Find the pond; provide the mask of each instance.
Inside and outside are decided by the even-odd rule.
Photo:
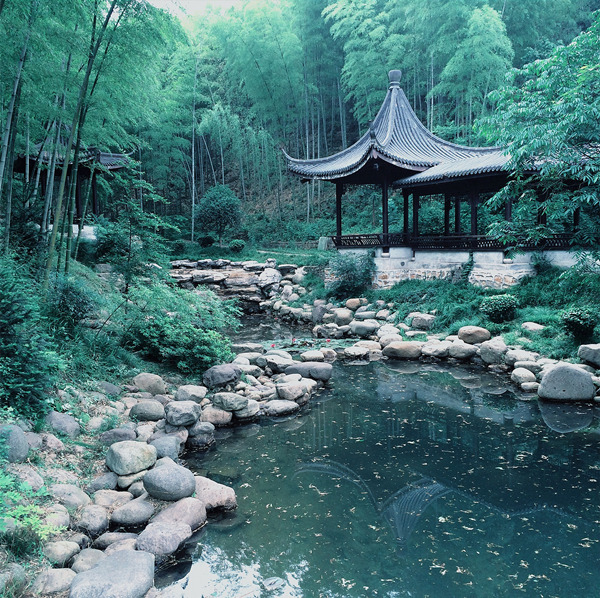
[[[332,384],[295,417],[285,420],[269,420],[219,432],[216,451],[188,456],[189,468],[235,488],[239,506],[237,512],[207,526],[199,539],[190,570],[178,583],[187,598],[332,597],[511,596],[597,596],[600,555],[600,512],[598,491],[600,476],[600,438],[594,406],[568,407],[517,401],[506,388],[507,380],[472,368],[445,368],[424,364],[389,364],[335,365]]]

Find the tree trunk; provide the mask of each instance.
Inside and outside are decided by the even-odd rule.
[[[90,177],[87,188],[83,206],[82,211],[80,222],[78,229],[78,233],[75,245],[74,254],[74,259],[77,259],[80,242],[84,226],[86,213],[88,206],[91,193],[92,185],[92,179],[94,175],[94,170],[95,166],[93,163]]]
[[[10,232],[12,212],[13,178],[14,154],[15,142],[18,117],[18,106],[22,87],[20,83],[17,94],[17,107],[14,113],[14,125],[11,129],[9,148],[8,155],[10,159],[9,159],[7,191],[7,196],[5,216],[5,227],[4,250],[5,255],[8,255],[10,246]]]

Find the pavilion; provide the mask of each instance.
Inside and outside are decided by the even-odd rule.
[[[397,264],[376,263],[379,271],[396,272],[385,283],[409,277],[444,277],[475,254],[483,252],[495,253],[499,264],[513,263],[505,257],[506,247],[499,240],[482,234],[478,227],[478,207],[488,197],[503,188],[509,180],[509,155],[500,147],[468,147],[446,141],[434,135],[419,120],[400,86],[401,70],[392,70],[389,74],[389,89],[380,110],[367,131],[356,143],[336,154],[323,158],[308,160],[296,159],[286,154],[289,172],[305,181],[318,180],[329,181],[336,184],[336,233],[332,240],[337,249],[376,248],[376,258],[395,258],[402,260]],[[350,235],[342,235],[342,202],[347,186],[368,184],[382,187],[382,233]],[[435,235],[422,235],[419,229],[419,211],[423,196],[443,196],[444,228]],[[403,226],[401,232],[389,230],[388,198],[390,189],[400,189],[403,196]],[[565,233],[550,238],[543,247],[526,247],[532,250],[561,249],[569,247],[571,234]],[[470,214],[470,231],[461,231],[461,206],[468,203]],[[504,218],[510,220],[512,216],[512,201],[504,206]],[[491,274],[499,286],[512,283],[511,276],[499,283],[495,272]],[[538,223],[545,223],[545,213],[539,209],[537,216]],[[414,261],[426,267],[415,273]],[[487,263],[494,260],[491,254],[482,259]],[[413,262],[412,270],[406,263],[407,259]],[[398,272],[398,268],[407,268],[406,272]],[[574,227],[578,217],[576,213]]]

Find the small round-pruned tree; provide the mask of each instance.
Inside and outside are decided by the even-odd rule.
[[[228,186],[224,185],[217,185],[210,188],[200,199],[196,211],[196,219],[198,227],[204,230],[204,232],[215,232],[221,245],[223,235],[228,229],[233,228],[239,225],[242,213],[240,200]]]

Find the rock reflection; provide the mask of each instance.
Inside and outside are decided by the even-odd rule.
[[[583,403],[572,404],[568,403],[559,403],[540,400],[538,403],[541,415],[544,421],[549,428],[557,432],[564,434],[584,429],[588,427],[592,424],[594,417],[594,405]]]

